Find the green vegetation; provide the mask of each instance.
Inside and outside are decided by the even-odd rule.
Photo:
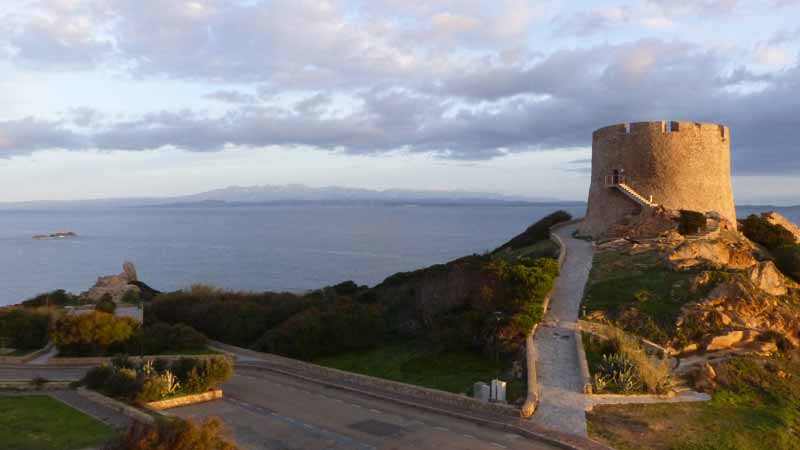
[[[27,354],[32,350],[36,350],[45,347],[48,341],[48,330],[50,323],[50,314],[19,308],[14,308],[9,310],[0,311],[0,343],[0,347],[10,347]]]
[[[112,299],[112,298],[109,294],[105,294],[95,305],[95,310],[101,312],[112,314],[116,311],[117,305]]]
[[[115,358],[113,366],[99,366],[88,371],[81,382],[89,388],[128,402],[144,403],[160,400],[171,397],[205,392],[218,387],[233,375],[233,363],[226,358],[181,358],[170,363],[164,360],[151,360],[140,363],[133,362],[124,357]]]
[[[53,324],[50,334],[53,342],[58,347],[60,355],[71,356],[94,356],[124,352],[125,345],[138,330],[139,324],[134,319],[127,317],[117,317],[111,314],[97,311],[86,314],[72,315],[64,315]]]
[[[519,235],[513,238],[508,242],[504,244],[494,251],[495,253],[507,250],[511,251],[530,246],[542,241],[549,240],[550,234],[549,230],[554,225],[571,220],[572,216],[563,210],[559,210],[543,218],[532,225]]]
[[[583,302],[587,315],[599,311],[609,320],[617,323],[625,330],[662,344],[675,337],[677,332],[675,325],[681,307],[694,298],[688,291],[689,282],[696,274],[689,272],[674,272],[664,267],[660,253],[656,249],[633,255],[616,251],[599,252],[595,255]]]
[[[709,402],[642,405],[615,405],[597,406],[587,415],[590,435],[607,443],[620,450],[642,450],[646,449],[665,450],[787,450],[800,448],[800,357],[796,354],[769,359],[742,357],[730,360],[716,368],[718,388]]]
[[[387,345],[377,349],[367,351],[347,353],[332,357],[320,358],[313,361],[318,364],[339,369],[406,383],[457,393],[471,393],[473,383],[481,380],[487,382],[495,378],[508,381],[508,400],[512,401],[525,394],[525,381],[510,379],[507,374],[508,370],[502,362],[467,351],[435,351],[424,343],[405,342]]]
[[[704,214],[700,212],[688,210],[680,210],[679,225],[678,230],[680,234],[685,235],[696,234],[706,227],[706,218]]]
[[[22,306],[27,308],[48,307],[77,306],[92,303],[77,296],[69,293],[62,289],[38,295],[28,300],[22,301]]]
[[[106,450],[237,450],[237,447],[230,443],[222,431],[222,423],[217,418],[211,418],[199,424],[175,418],[158,420],[156,423],[147,425],[136,423],[123,435],[119,439],[105,447]]]
[[[114,434],[110,427],[48,396],[9,396],[0,398],[0,447],[18,450],[72,450],[100,445],[112,438]]]
[[[795,241],[794,235],[782,226],[771,223],[762,217],[755,215],[751,215],[741,222],[740,231],[750,240],[762,245],[768,249],[773,250],[780,247],[794,245]]]
[[[792,245],[790,246],[783,246],[772,251],[776,265],[784,274],[794,279],[795,281],[800,282],[800,245]]]
[[[595,393],[603,393],[607,392],[624,394],[639,393],[663,394],[667,391],[669,380],[669,368],[666,360],[647,354],[638,342],[629,336],[616,332],[606,340],[583,332],[583,341]]]

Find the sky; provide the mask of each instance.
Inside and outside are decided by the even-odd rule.
[[[734,192],[738,203],[799,204],[800,183],[800,0],[634,0],[622,1],[426,0],[0,0],[0,201],[51,200],[182,195],[233,185],[279,184],[473,191],[574,200],[586,199],[592,130],[606,125],[642,120],[682,120],[723,123],[731,127]]]

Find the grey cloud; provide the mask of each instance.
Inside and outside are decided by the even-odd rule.
[[[206,94],[205,97],[209,99],[232,104],[252,104],[258,101],[256,95],[249,94],[234,90],[219,90]]]

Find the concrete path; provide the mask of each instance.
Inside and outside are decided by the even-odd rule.
[[[80,395],[74,390],[60,390],[58,391],[47,391],[47,394],[72,407],[107,424],[113,428],[118,429],[126,429],[132,424],[132,419],[127,416],[104,405],[100,404]]]
[[[577,223],[557,230],[556,234],[560,237],[567,249],[566,259],[551,298],[550,308],[538,330],[535,339],[537,354],[537,374],[540,391],[540,403],[532,421],[540,426],[563,432],[585,437],[587,433],[585,414],[587,403],[586,397],[582,392],[582,383],[574,335],[585,285],[591,268],[593,255],[592,243],[572,238],[572,233],[577,229]]]

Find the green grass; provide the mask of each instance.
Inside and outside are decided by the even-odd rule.
[[[769,359],[749,357],[738,358],[730,361],[717,371],[720,387],[709,402],[642,405],[614,405],[596,406],[592,412],[587,414],[590,436],[603,441],[620,450],[710,450],[714,449],[727,450],[741,449],[754,450],[786,450],[800,448],[800,355],[795,355]],[[782,377],[778,375],[781,371],[786,375]]]
[[[343,370],[406,383],[456,393],[471,393],[473,383],[480,381],[489,382],[494,378],[509,380],[503,376],[506,371],[503,363],[499,363],[490,357],[465,351],[434,352],[423,346],[417,346],[411,343],[389,345],[369,351],[348,353],[332,357],[318,358],[314,363]],[[525,395],[526,389],[524,381],[514,380],[507,384],[507,398],[512,401]]]
[[[72,450],[101,445],[113,437],[114,433],[111,428],[92,418],[48,396],[0,396],[0,447],[18,450]]]
[[[663,343],[672,336],[675,330],[675,322],[680,312],[681,307],[691,299],[688,290],[689,281],[697,274],[690,272],[673,272],[663,265],[663,258],[658,251],[653,250],[634,255],[611,251],[596,254],[593,263],[583,302],[587,314],[600,311],[609,319],[620,322],[625,329],[657,342]]]

